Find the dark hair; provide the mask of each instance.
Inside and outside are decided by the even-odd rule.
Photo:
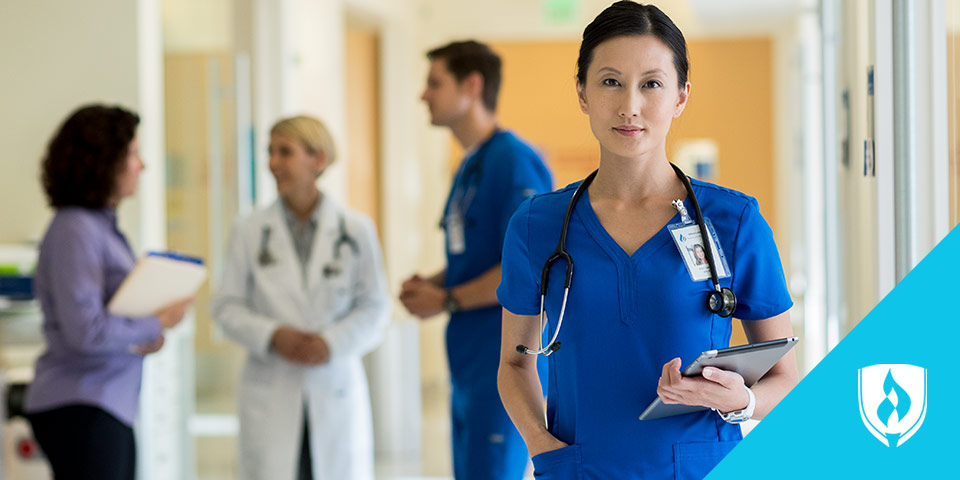
[[[488,45],[472,40],[451,43],[431,50],[426,55],[431,60],[443,59],[446,63],[447,69],[451,72],[458,82],[462,82],[467,76],[474,72],[479,73],[483,79],[482,101],[486,109],[491,112],[495,112],[501,80],[501,59]]]
[[[105,208],[111,196],[115,193],[118,175],[123,172],[130,142],[134,139],[140,119],[137,114],[119,107],[110,107],[102,105],[87,105],[78,109],[68,117],[51,140],[42,163],[42,181],[50,206],[57,208],[71,206],[90,208]]]
[[[593,51],[598,45],[607,40],[618,36],[651,34],[665,44],[673,51],[674,63],[678,77],[678,86],[682,89],[687,81],[689,65],[685,40],[682,33],[668,16],[655,6],[639,4],[628,0],[622,0],[613,4],[600,13],[584,30],[577,65],[577,79],[580,84],[585,84],[587,70],[593,58]]]

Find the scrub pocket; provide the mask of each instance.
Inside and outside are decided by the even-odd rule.
[[[560,480],[582,480],[582,466],[580,446],[575,444],[569,446],[539,454],[533,457],[532,461],[534,465],[534,477],[539,479]]]
[[[740,441],[731,441],[696,443],[678,443],[673,445],[674,455],[674,480],[702,480]]]

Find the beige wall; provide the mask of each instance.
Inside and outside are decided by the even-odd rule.
[[[674,124],[668,137],[668,157],[679,142],[689,139],[711,139],[718,147],[718,169],[715,183],[741,191],[757,198],[762,213],[778,237],[777,198],[775,194],[772,39],[764,37],[735,39],[695,40],[689,42],[692,91],[686,110]],[[498,110],[502,126],[515,130],[542,152],[555,175],[557,188],[579,180],[597,166],[599,152],[586,118],[579,109],[575,93],[575,66],[579,42],[495,42],[491,45],[503,58],[503,86]],[[742,331],[737,324],[732,344],[747,343]],[[459,163],[460,149],[452,144],[451,166]]]
[[[776,199],[773,191],[774,181],[773,117],[772,42],[767,38],[746,38],[742,39],[698,40],[689,41],[691,95],[683,115],[675,121],[668,142],[668,152],[682,139],[710,138],[718,144],[718,169],[715,183],[740,191],[757,198],[761,212],[772,227],[778,225]]]
[[[0,20],[0,57],[4,66],[0,71],[0,104],[3,108],[0,112],[0,145],[4,145],[4,153],[0,158],[0,188],[4,201],[0,202],[0,242],[17,242],[40,240],[51,214],[39,184],[39,164],[48,140],[65,117],[80,105],[91,102],[117,103],[136,109],[141,105],[138,41],[138,2],[113,0],[93,0],[81,3],[41,0],[32,2],[5,2]],[[150,150],[143,156],[148,169],[160,164],[153,155],[160,150]],[[77,18],[102,19],[96,29],[88,21],[77,22]],[[143,121],[154,122],[155,118],[145,117]],[[138,237],[137,228],[131,234]]]
[[[960,34],[953,33],[948,36],[947,43],[948,80],[947,84],[949,89],[947,95],[949,122],[949,153],[951,174],[950,197],[950,228],[960,223]],[[960,23],[960,4],[955,9],[955,17]]]
[[[232,20],[234,12],[234,0],[163,0],[162,4],[164,52],[169,53],[208,51],[224,51],[230,49],[232,42]]]
[[[348,106],[346,110],[348,155],[340,160],[347,163],[348,188],[348,205],[372,218],[377,225],[378,231],[382,229],[381,217],[380,126],[376,119],[380,116],[379,77],[380,70],[379,37],[374,29],[348,27],[345,36],[345,92]]]

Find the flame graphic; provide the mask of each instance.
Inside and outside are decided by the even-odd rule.
[[[907,393],[894,379],[889,369],[883,384],[883,390],[885,394],[889,396],[891,392],[895,392],[897,403],[895,406],[889,397],[885,398],[878,407],[877,413],[881,421],[885,423],[889,429],[893,429],[892,420],[893,413],[896,412],[897,416],[897,424],[901,421],[910,409],[911,403],[910,397]]]

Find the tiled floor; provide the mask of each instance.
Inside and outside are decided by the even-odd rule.
[[[434,392],[428,388],[423,397],[422,426],[423,445],[421,458],[413,459],[378,459],[376,465],[376,479],[381,480],[452,480],[452,465],[450,447],[450,431],[448,405],[449,392],[444,389]],[[233,480],[237,478],[237,445],[235,436],[223,435],[221,436],[201,436],[195,440],[196,450],[197,480]],[[223,395],[204,395],[198,403],[197,412],[227,412],[234,409],[235,400],[231,394]]]

